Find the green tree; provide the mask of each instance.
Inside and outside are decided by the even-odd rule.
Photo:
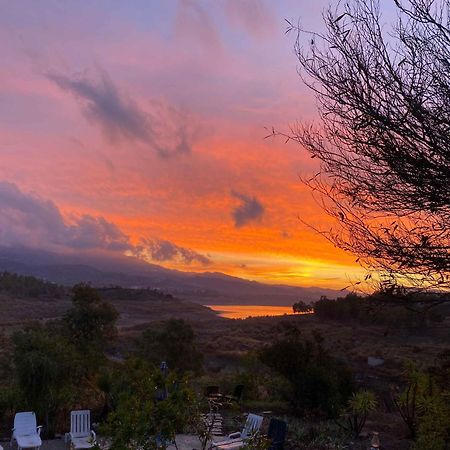
[[[267,346],[259,352],[259,358],[267,366],[284,377],[290,382],[291,388],[288,399],[291,403],[294,410],[297,414],[303,414],[307,412],[317,412],[332,416],[337,415],[348,399],[352,392],[352,382],[350,372],[344,363],[331,356],[323,347],[322,343],[323,339],[317,332],[312,339],[304,339],[298,330],[293,329],[284,337]]]
[[[161,361],[165,361],[171,369],[175,370],[181,373],[188,371],[198,372],[201,370],[203,357],[196,345],[195,334],[190,324],[181,319],[171,319],[161,323],[159,327],[154,328],[144,331],[140,344],[140,353],[142,357],[153,363],[158,365]]]
[[[0,272],[0,291],[3,292],[22,297],[29,297],[34,298],[46,296],[47,297],[59,298],[65,294],[66,290],[63,286],[36,278],[32,276],[21,275],[7,272]]]
[[[140,449],[144,450],[163,449],[170,443],[175,440],[176,433],[182,432],[192,419],[191,412],[195,404],[194,394],[185,381],[178,381],[173,373],[166,378],[159,370],[153,368],[146,362],[134,359],[126,362],[120,371],[115,388],[117,397],[117,404],[115,409],[109,416],[108,422],[104,427],[103,432],[112,438],[112,449]],[[162,389],[169,395],[163,400],[159,399],[158,394]]]
[[[47,324],[46,326],[34,325],[15,333],[12,338],[13,345],[14,376],[25,407],[33,409],[45,422],[45,432],[51,436],[55,430],[55,418],[57,410],[63,410],[67,405],[72,403],[78,394],[81,387],[80,379],[84,376],[80,371],[80,367],[76,350],[72,343],[60,331],[57,324]]]
[[[102,300],[97,290],[86,284],[79,284],[73,287],[73,298],[72,296],[73,307],[68,311],[64,317],[68,332],[74,340],[76,345],[85,349],[103,350],[105,346],[115,338],[117,334],[116,321],[118,317],[118,313],[112,305]]]

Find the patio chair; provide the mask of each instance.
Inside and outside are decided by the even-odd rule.
[[[205,397],[207,397],[209,399],[216,399],[221,397],[220,389],[219,386],[207,386],[205,392]]]
[[[225,395],[224,398],[227,402],[229,405],[233,402],[240,403],[242,399],[243,393],[245,386],[243,385],[236,385],[232,395]]]
[[[13,441],[16,441],[18,450],[31,448],[38,449],[41,447],[42,443],[40,436],[42,426],[37,426],[36,416],[34,412],[20,412],[15,414],[14,421],[14,427],[12,431],[11,446],[12,448]]]
[[[71,423],[70,432],[68,436],[69,443],[72,449],[88,449],[94,447],[96,444],[96,436],[95,431],[91,430],[90,417],[90,410],[78,410],[71,412]]]
[[[283,450],[287,431],[287,423],[281,420],[274,418],[270,420],[268,431],[268,437],[271,441],[271,446],[270,444],[269,450]]]
[[[238,432],[232,433],[224,440],[219,442],[213,442],[211,446],[212,449],[226,450],[237,449],[243,446],[248,439],[253,435],[259,432],[263,421],[263,417],[258,415],[252,414],[248,414],[246,422],[242,432]]]

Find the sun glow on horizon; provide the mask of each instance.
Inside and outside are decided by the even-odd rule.
[[[231,13],[221,2],[192,3],[175,1],[170,9],[162,7],[160,2],[138,2],[108,9],[108,20],[104,20],[104,11],[96,2],[87,4],[83,15],[75,4],[64,2],[60,5],[28,3],[26,27],[23,21],[23,8],[13,3],[3,10],[0,47],[2,53],[0,82],[0,206],[2,214],[0,245],[41,245],[44,249],[61,248],[69,251],[104,250],[131,255],[173,269],[198,272],[213,271],[267,283],[341,288],[363,274],[351,255],[345,254],[299,223],[298,217],[318,228],[329,227],[329,219],[313,200],[310,192],[298,179],[298,175],[316,173],[318,164],[292,143],[264,138],[272,125],[284,130],[293,122],[316,117],[314,99],[298,79],[291,41],[284,33],[284,17],[302,13],[305,24],[320,25],[320,10],[326,2],[260,2],[260,22],[236,20],[240,2]]]

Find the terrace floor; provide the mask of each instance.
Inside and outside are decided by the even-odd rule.
[[[200,444],[199,440],[196,436],[188,435],[178,435],[176,439],[178,450],[187,450],[200,449]],[[44,440],[42,445],[41,450],[68,450],[69,447],[65,444],[64,439],[56,439],[52,440]],[[8,450],[17,449],[15,444],[12,448],[9,442],[0,442],[0,444],[4,450]],[[176,448],[173,445],[168,447],[168,449],[173,450]]]

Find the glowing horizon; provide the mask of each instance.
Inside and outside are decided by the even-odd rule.
[[[328,229],[330,222],[297,177],[316,171],[316,162],[294,144],[263,137],[272,126],[285,130],[295,121],[315,118],[314,99],[298,78],[292,38],[284,35],[285,18],[296,21],[300,17],[307,28],[321,27],[321,12],[328,2],[293,1],[225,0],[208,3],[191,0],[157,2],[137,1],[131,5],[120,1],[102,1],[80,5],[67,2],[37,4],[33,1],[0,5],[1,68],[0,107],[0,245],[21,244],[59,250],[107,250],[135,256],[155,264],[184,271],[213,271],[272,284],[342,288],[363,274],[354,257],[341,252],[298,220]]]

